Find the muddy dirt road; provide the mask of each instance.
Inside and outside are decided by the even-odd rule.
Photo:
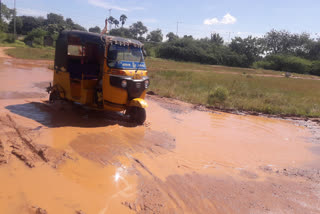
[[[251,116],[242,116],[217,112],[213,113],[195,110],[191,105],[180,102],[153,96],[148,97],[147,121],[144,126],[135,126],[127,122],[118,114],[95,112],[74,104],[50,105],[46,103],[47,95],[44,90],[52,78],[52,72],[47,69],[48,62],[19,60],[10,58],[0,58],[0,213],[46,213],[52,214],[63,213],[80,213],[93,214],[116,213],[320,213],[320,150],[319,139],[315,138],[303,121],[299,124],[289,121]],[[319,131],[318,127],[313,126],[313,133]]]

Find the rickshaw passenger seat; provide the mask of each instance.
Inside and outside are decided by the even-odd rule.
[[[98,77],[100,66],[99,64],[69,64],[68,69],[70,76],[71,79],[76,79],[81,80],[82,78],[82,73],[83,75],[83,79],[86,80],[94,79],[98,79]]]

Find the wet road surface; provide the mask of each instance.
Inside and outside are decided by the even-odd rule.
[[[0,58],[0,213],[36,213],[39,208],[45,209],[48,213],[112,213],[320,213],[320,204],[319,145],[309,142],[311,134],[308,129],[289,121],[252,116],[242,116],[217,112],[212,113],[195,110],[191,105],[177,101],[152,96],[148,97],[147,122],[142,126],[136,126],[128,122],[119,114],[93,111],[75,104],[66,103],[53,105],[46,102],[48,97],[44,89],[52,79],[52,71],[48,70],[48,62],[19,60],[10,58]]]

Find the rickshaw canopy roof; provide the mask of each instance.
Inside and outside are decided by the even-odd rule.
[[[59,37],[59,39],[67,39],[71,37],[75,37],[79,39],[78,43],[82,43],[81,44],[85,43],[90,42],[103,45],[112,44],[116,44],[126,46],[128,46],[133,45],[131,46],[142,48],[144,44],[137,40],[126,38],[118,37],[116,36],[102,35],[95,33],[80,31],[73,30],[71,31],[62,31]]]

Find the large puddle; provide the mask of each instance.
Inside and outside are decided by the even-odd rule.
[[[188,213],[262,213],[283,211],[290,213],[320,212],[319,187],[314,185],[309,189],[309,182],[319,183],[319,171],[313,168],[307,168],[318,160],[319,147],[306,141],[310,134],[307,129],[288,121],[251,116],[242,116],[216,112],[211,113],[194,110],[187,104],[163,101],[148,97],[147,121],[144,126],[135,126],[127,122],[120,114],[96,112],[80,106],[67,103],[62,105],[50,105],[45,102],[47,96],[44,89],[52,78],[52,72],[47,69],[48,63],[42,62],[8,59],[0,59],[0,120],[1,124],[0,147],[0,213],[36,213],[39,207],[51,213]]]

